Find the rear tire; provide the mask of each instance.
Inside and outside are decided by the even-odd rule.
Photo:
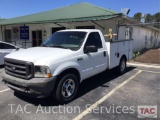
[[[53,98],[56,99],[57,102],[63,104],[67,103],[71,101],[76,97],[78,90],[79,86],[79,82],[77,78],[74,74],[67,74],[62,77],[61,78],[54,93],[52,95]]]
[[[126,61],[125,57],[122,57],[119,64],[118,69],[118,73],[120,74],[124,74],[126,69]]]

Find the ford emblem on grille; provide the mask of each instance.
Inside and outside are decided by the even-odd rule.
[[[15,67],[11,67],[11,69],[15,71],[17,69]]]

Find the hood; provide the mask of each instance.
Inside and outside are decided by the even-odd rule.
[[[56,48],[42,47],[32,47],[34,48],[22,49],[21,49],[5,56],[5,58],[7,58],[19,60],[31,62],[39,64],[41,64],[45,65],[45,63],[46,63],[48,59],[52,59],[53,61],[64,57],[73,53],[75,51],[73,51],[69,49]],[[37,63],[38,61],[42,61],[38,63]]]

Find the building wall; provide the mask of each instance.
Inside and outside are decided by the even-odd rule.
[[[131,37],[133,40],[134,38],[133,47],[134,51],[139,50],[140,50],[143,48],[152,48],[159,45],[160,47],[160,32],[156,32],[152,29],[147,28],[145,27],[135,26],[131,26],[129,29],[123,26],[119,28],[118,37],[119,40],[129,39]],[[109,20],[106,20],[96,21],[97,25],[94,23],[90,21],[86,22],[79,22],[63,23],[59,23],[62,25],[70,29],[76,29],[77,26],[95,26],[96,29],[100,29],[104,35],[107,34],[109,34],[109,30],[110,28],[112,29],[112,33],[117,33],[116,24],[117,26],[118,19],[113,19]],[[52,33],[52,28],[55,28],[60,27],[60,26],[53,23],[46,23],[44,24],[33,24],[27,25],[26,23],[26,26],[29,26],[29,40],[27,40],[27,47],[32,47],[32,31],[42,30],[42,39],[43,41],[49,37]],[[13,34],[13,27],[19,27],[24,25],[11,25],[3,27],[3,32],[1,32],[1,28],[0,31],[0,40],[2,40],[2,33],[3,33],[3,41],[5,41],[4,36],[4,30],[6,29],[10,29],[12,32],[12,36]],[[23,47],[25,41],[23,40],[17,39],[13,39],[12,37],[12,41],[16,41],[16,43]],[[127,31],[127,30],[131,30],[129,32],[131,33],[129,37]],[[117,36],[115,36],[114,35],[113,40],[117,40]],[[106,41],[108,41],[108,37],[105,37]],[[104,28],[106,29],[103,29]]]
[[[160,43],[160,32],[156,31],[152,29],[141,27],[135,26],[137,27],[133,27],[133,40],[134,38],[133,46],[134,50],[139,50],[143,48],[151,48],[158,47]]]
[[[87,22],[79,22],[63,23],[58,23],[61,25],[66,27],[67,28],[72,29],[76,29],[77,26],[95,26],[95,28],[101,30],[104,34],[108,34],[109,33],[108,30],[110,28],[112,28],[114,33],[115,33],[116,29],[115,31],[116,25],[116,20],[111,20],[113,21],[108,20],[104,21],[104,20],[102,21],[96,21],[100,26],[99,26],[92,22],[91,21]],[[53,23],[46,23],[44,24],[26,24],[25,26],[29,26],[29,40],[26,40],[27,44],[27,47],[32,47],[32,41],[33,43],[32,36],[32,31],[36,31],[41,30],[42,32],[42,38],[43,42],[45,40],[52,35],[52,28],[62,27]],[[0,30],[0,38],[2,37],[2,33],[3,35],[3,39],[0,40],[6,41],[4,35],[5,37],[4,31],[7,30],[11,30],[12,37],[11,41],[16,41],[16,45],[17,44],[23,47],[24,45],[25,40],[21,40],[20,38],[16,39],[13,38],[13,28],[16,27],[24,26],[25,25],[10,25],[3,27],[3,33]],[[11,42],[14,44],[15,44],[15,42]],[[101,28],[104,27],[105,29]],[[103,27],[100,27],[101,25]],[[105,38],[108,39],[108,37]]]
[[[160,48],[160,30],[159,32],[155,30],[149,28],[138,26],[132,26],[130,27],[131,37],[130,35],[131,39],[135,40],[133,42],[133,47],[134,51],[140,50],[144,48],[154,48],[159,46]],[[120,40],[126,39],[126,27],[123,26],[119,28],[119,32],[118,37]]]

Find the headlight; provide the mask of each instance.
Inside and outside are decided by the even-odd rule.
[[[35,66],[35,68],[34,72],[35,70],[34,75],[36,77],[47,77],[48,78],[52,76],[50,70],[47,66]]]

